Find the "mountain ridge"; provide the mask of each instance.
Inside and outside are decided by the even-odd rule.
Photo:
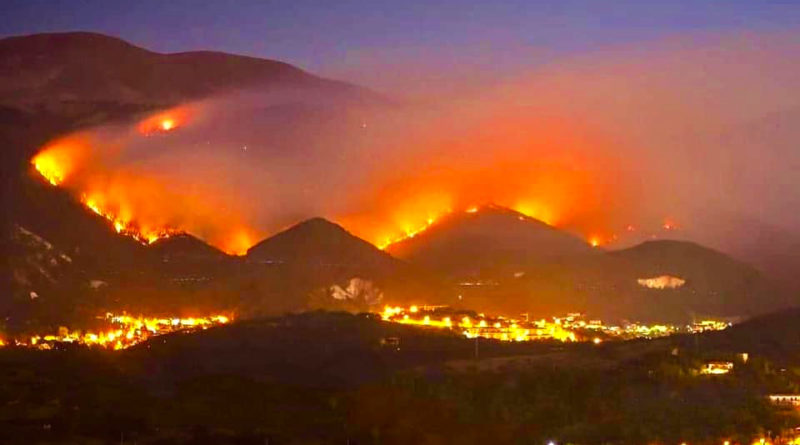
[[[92,104],[111,103],[143,104],[164,107],[189,100],[206,97],[232,89],[275,86],[319,89],[328,94],[342,94],[349,96],[360,96],[361,100],[384,100],[375,93],[345,82],[318,77],[290,64],[275,60],[215,51],[188,51],[172,53],[159,53],[132,44],[124,40],[98,33],[69,32],[25,35],[0,39],[0,104],[20,109],[54,109],[62,113],[71,108],[83,111]]]

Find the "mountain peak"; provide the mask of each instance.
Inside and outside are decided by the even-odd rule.
[[[117,38],[95,33],[76,32],[68,33],[37,34],[0,39],[0,104],[23,109],[44,104],[55,106],[69,102],[142,104],[156,106],[164,106],[235,89],[262,86],[298,86],[319,87],[338,91],[347,89],[345,85],[319,78],[288,64],[277,61],[209,51],[166,54],[149,51]]]
[[[472,270],[533,263],[551,259],[597,253],[586,242],[573,235],[511,209],[492,204],[469,208],[465,211],[454,213],[434,223],[424,231],[415,236],[388,246],[386,250],[396,257],[456,275]]]
[[[194,236],[187,233],[182,233],[159,239],[150,245],[150,248],[157,252],[163,258],[193,258],[198,259],[202,258],[215,259],[221,259],[228,255]]]
[[[320,217],[315,217],[299,223],[273,236],[262,241],[249,249],[246,257],[252,260],[274,262],[299,262],[325,264],[359,264],[382,265],[393,263],[397,261],[368,242],[353,235],[337,224]]]
[[[133,49],[144,52],[150,52],[119,38],[99,33],[83,31],[69,32],[44,33],[13,36],[0,39],[0,50],[8,49],[50,51],[68,51],[72,49],[86,50],[97,49],[120,49],[129,50]]]

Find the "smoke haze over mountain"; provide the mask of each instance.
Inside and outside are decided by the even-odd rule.
[[[503,81],[485,84],[454,76],[449,88],[440,88],[427,75],[410,76],[405,84],[387,77],[394,103],[374,103],[298,89],[290,91],[242,91],[190,104],[142,119],[176,119],[175,130],[142,132],[141,123],[89,129],[80,136],[91,148],[64,184],[80,195],[101,195],[116,212],[127,212],[141,224],[184,229],[230,252],[240,252],[262,238],[304,218],[320,215],[336,220],[357,235],[379,245],[413,231],[445,213],[491,202],[507,206],[613,248],[649,238],[689,238],[733,253],[749,252],[747,238],[766,227],[796,237],[800,231],[797,174],[800,158],[795,146],[800,132],[794,123],[800,114],[800,71],[796,56],[800,42],[791,34],[754,35],[750,34],[678,39],[619,47],[517,69]],[[421,60],[416,67],[421,74],[432,64]]]

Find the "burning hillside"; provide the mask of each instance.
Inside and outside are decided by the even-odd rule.
[[[256,88],[195,96],[205,99],[141,117],[138,121],[86,129],[47,144],[33,160],[36,169],[52,184],[66,189],[109,221],[110,226],[145,243],[178,233],[189,233],[228,253],[241,254],[263,237],[318,214],[337,222],[356,235],[382,248],[417,235],[450,214],[463,212],[478,204],[495,203],[575,234],[593,246],[622,246],[654,238],[673,237],[719,240],[719,230],[708,230],[709,214],[717,210],[736,215],[760,208],[764,201],[748,199],[753,193],[733,193],[743,182],[720,171],[697,171],[724,164],[711,148],[696,150],[709,155],[698,160],[689,155],[695,147],[717,147],[716,136],[696,134],[696,121],[712,120],[713,135],[721,134],[730,125],[771,110],[743,106],[764,76],[738,72],[729,65],[755,55],[734,46],[712,57],[700,51],[682,49],[654,51],[646,63],[629,65],[624,53],[609,55],[609,60],[581,60],[553,65],[494,88],[481,88],[456,100],[434,97],[428,103],[397,107],[376,101],[367,103],[356,89],[330,83],[325,89],[295,82],[290,88]],[[696,85],[706,85],[709,78],[735,92],[708,107],[686,92]],[[687,60],[704,60],[704,75],[685,77]],[[731,208],[708,210],[698,202],[723,203]],[[696,184],[688,192],[682,185],[714,177],[720,181]],[[670,149],[677,139],[688,149],[684,152]],[[591,63],[594,71],[588,76],[581,63]],[[736,196],[738,201],[720,200],[719,196]],[[777,215],[790,205],[772,208]],[[724,159],[740,160],[726,152]],[[744,116],[730,110],[747,110]]]
[[[157,139],[159,143],[170,143],[166,138],[189,122],[191,116],[197,116],[196,109],[191,111],[189,107],[180,107],[145,118],[129,130],[114,129],[110,135],[107,129],[69,135],[52,142],[35,155],[31,162],[36,171],[52,185],[68,188],[85,207],[105,219],[116,232],[146,244],[178,234],[190,232],[200,235],[230,254],[243,254],[257,240],[253,231],[242,222],[237,215],[222,215],[216,210],[226,206],[211,195],[188,191],[179,183],[172,183],[164,176],[156,175],[140,166],[122,166],[123,158],[133,153],[124,152],[125,144],[135,143],[135,139]],[[209,226],[220,228],[209,231]]]
[[[469,202],[495,202],[517,209],[520,213],[552,224],[569,221],[575,209],[593,208],[591,186],[585,172],[572,173],[563,161],[552,160],[535,167],[515,167],[517,174],[503,175],[508,165],[469,166],[464,172],[454,170],[445,177],[413,173],[411,186],[394,183],[397,173],[374,164],[366,170],[360,166],[373,163],[359,153],[364,142],[338,123],[329,129],[315,117],[302,116],[298,132],[272,126],[272,109],[266,113],[233,99],[188,105],[147,116],[135,124],[100,128],[63,137],[47,145],[31,160],[34,167],[50,184],[71,190],[86,207],[108,220],[114,230],[146,244],[180,233],[190,233],[231,254],[242,254],[258,240],[257,235],[275,231],[294,221],[298,206],[305,212],[329,214],[357,234],[382,248],[417,235],[448,215],[481,207]],[[344,132],[344,143],[327,153],[314,153],[322,157],[337,156],[334,149],[343,150],[342,156],[355,157],[356,166],[343,172],[359,172],[346,178],[343,191],[323,189],[324,184],[297,183],[297,175],[271,169],[267,179],[255,175],[263,168],[277,169],[286,164],[298,166],[289,153],[308,137],[297,133],[310,124],[332,135]],[[243,126],[242,120],[257,111],[275,133],[258,132],[253,138],[230,143],[228,133],[239,134],[253,131],[251,122]],[[268,200],[251,207],[252,193],[264,190],[265,183],[289,184],[282,197],[267,189]],[[320,207],[316,200],[332,193],[336,199]],[[370,141],[383,138],[384,129],[367,136]],[[282,147],[270,148],[270,138],[280,139]],[[523,177],[539,176],[535,185],[524,182]],[[309,174],[332,175],[312,166]],[[340,183],[346,177],[334,173],[330,179]],[[233,151],[221,151],[220,147],[232,147]],[[422,154],[411,152],[415,159]],[[308,143],[321,143],[313,138]]]

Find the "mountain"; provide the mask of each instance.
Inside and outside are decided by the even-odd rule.
[[[264,91],[285,88],[343,101],[378,101],[377,96],[363,89],[336,81],[320,78],[283,62],[212,52],[158,54],[112,37],[89,33],[57,33],[0,39],[0,141],[2,157],[2,217],[0,227],[0,252],[7,260],[0,266],[0,284],[9,291],[0,296],[1,315],[24,314],[24,318],[46,320],[39,315],[71,312],[77,306],[85,307],[87,314],[101,306],[139,310],[136,306],[158,309],[167,303],[188,302],[196,308],[215,301],[235,301],[242,295],[252,296],[253,286],[271,289],[270,284],[256,282],[258,277],[242,269],[242,261],[225,255],[191,237],[178,237],[147,247],[116,233],[108,222],[92,213],[66,192],[44,183],[30,167],[30,158],[46,141],[83,127],[130,120],[148,112],[242,88]],[[297,104],[263,110],[288,129],[291,122],[315,117],[315,111],[304,108],[287,118],[286,107],[297,110]],[[272,292],[270,297],[260,302],[271,307],[278,291]],[[278,310],[301,307],[302,302],[285,306],[273,305]],[[72,261],[61,265],[60,252]],[[31,301],[30,292],[35,292],[40,298]]]
[[[160,104],[165,106],[190,99],[205,97],[230,89],[254,86],[265,87],[274,86],[327,89],[331,91],[346,89],[353,93],[358,90],[343,83],[318,78],[284,62],[208,51],[162,54],[146,50],[119,39],[95,33],[73,32],[11,37],[0,40],[0,104],[19,108],[42,107],[50,109],[68,104],[79,107],[83,104],[119,103],[151,105]]]
[[[166,381],[205,374],[226,374],[245,375],[301,385],[328,386],[347,385],[386,377],[394,371],[457,359],[466,360],[474,359],[475,349],[474,341],[467,339],[459,333],[445,330],[428,329],[381,321],[380,317],[370,314],[353,315],[340,312],[312,311],[305,313],[242,321],[196,333],[162,336],[122,352],[125,360],[149,362],[137,368],[156,370],[169,376]],[[513,342],[488,341],[481,343],[481,357],[493,357],[547,352],[564,348],[549,342]],[[385,344],[387,338],[397,338],[399,345]],[[170,366],[156,365],[167,362]]]
[[[261,242],[250,248],[245,258],[246,262],[261,273],[275,273],[293,295],[303,294],[309,307],[316,308],[362,311],[388,303],[392,304],[412,302],[439,303],[448,302],[445,289],[437,277],[392,256],[348,232],[340,226],[322,218],[314,218],[302,222]]]
[[[230,257],[220,250],[189,234],[183,233],[160,239],[151,244],[149,247],[163,262],[169,262],[174,260],[217,261],[224,261]]]
[[[392,255],[423,267],[429,268],[453,277],[495,278],[499,275],[511,275],[522,267],[538,264],[555,262],[574,257],[598,255],[598,251],[579,238],[515,211],[494,205],[479,207],[476,212],[458,212],[447,216],[415,236],[390,245],[386,250]]]
[[[618,262],[622,274],[617,277],[616,287],[624,291],[639,306],[647,304],[657,306],[667,313],[683,313],[688,316],[705,316],[748,317],[791,305],[792,301],[779,291],[770,280],[754,267],[733,258],[726,254],[691,242],[667,240],[645,242],[631,248],[610,252],[606,255]],[[639,279],[657,278],[664,276],[673,277],[681,280],[680,286],[672,288],[649,288],[640,284]]]
[[[295,225],[251,247],[247,253],[247,260],[271,263],[300,263],[330,266],[350,266],[381,270],[397,267],[399,263],[396,259],[367,242],[349,233],[342,227],[323,218],[313,218]]]
[[[767,306],[770,302],[758,300],[772,290],[762,273],[750,265],[739,261],[725,254],[692,242],[664,240],[646,242],[628,249],[611,252],[608,254],[625,262],[627,267],[638,276],[644,278],[666,275],[678,277],[686,281],[684,287],[691,290],[692,299],[699,310],[706,303],[715,313],[727,308],[736,308],[750,312],[760,306]]]
[[[697,317],[748,317],[792,304],[758,270],[725,254],[693,243],[667,240],[646,242],[628,249],[609,251],[594,248],[573,235],[508,209],[496,206],[485,206],[472,213],[457,213],[435,223],[418,235],[389,246],[388,252],[417,266],[445,274],[465,307],[483,311],[526,312],[540,316],[579,311],[609,320],[632,319],[644,321],[664,321],[685,322]],[[660,285],[672,279],[673,287]]]
[[[690,336],[682,336],[675,339],[675,343],[685,348],[689,351],[695,350],[710,351],[724,357],[732,357],[736,354],[743,353],[748,353],[751,359],[767,359],[788,368],[798,366],[800,362],[800,307],[795,306],[761,315],[734,325],[722,331],[704,333],[698,338]]]

